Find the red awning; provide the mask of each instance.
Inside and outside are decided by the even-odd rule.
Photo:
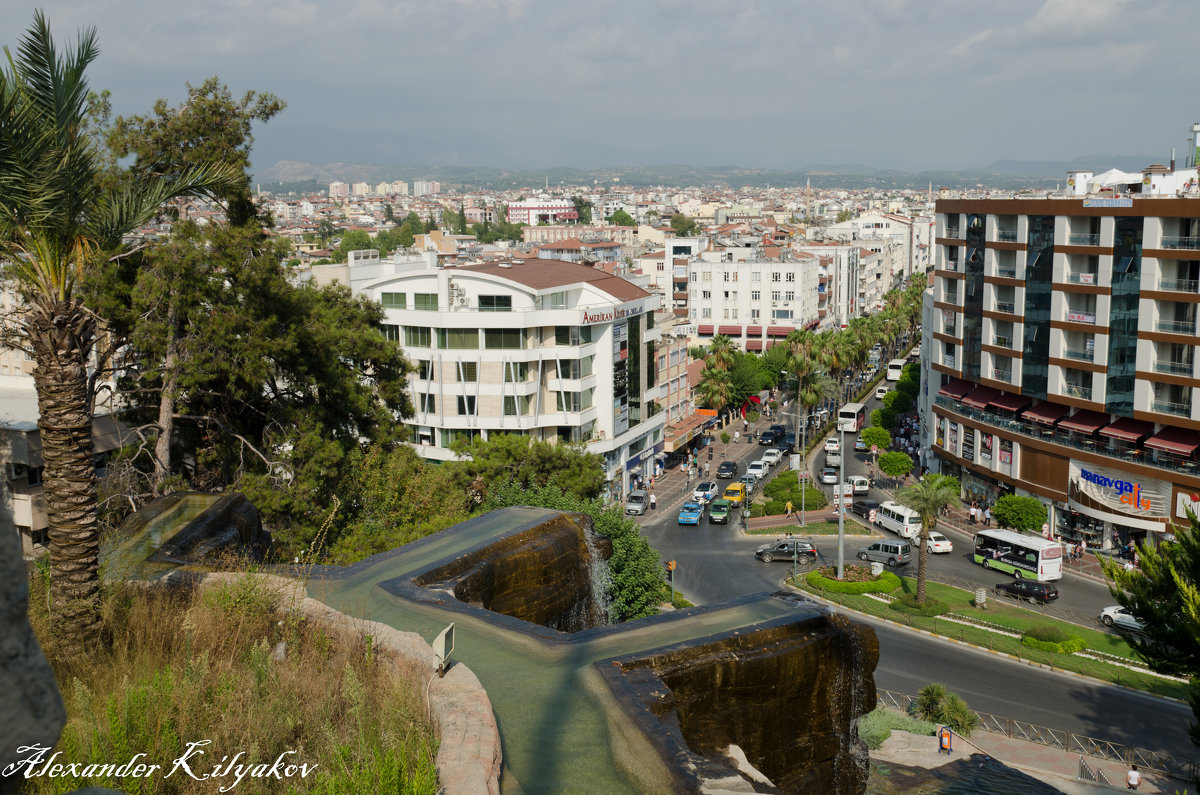
[[[763,328],[760,326],[748,326],[746,330],[747,336],[762,336]]]
[[[999,391],[990,387],[980,387],[961,399],[961,402],[965,405],[980,409],[984,409],[989,403],[1000,395]]]
[[[793,329],[790,327],[782,327],[772,326],[767,328],[767,336],[786,337]]]
[[[763,340],[759,339],[748,339],[746,342],[746,351],[762,351],[764,344]]]
[[[1082,410],[1066,419],[1060,421],[1058,427],[1087,434],[1093,433],[1108,423],[1110,418],[1106,414],[1090,410]]]
[[[815,330],[819,326],[820,320],[819,318],[812,321],[807,324],[805,328],[809,330]]]
[[[939,395],[949,397],[956,400],[959,400],[976,386],[971,382],[956,378],[951,380],[941,387],[938,393]]]
[[[1058,420],[1070,412],[1070,407],[1064,404],[1043,402],[1023,412],[1022,417],[1024,419],[1036,421],[1048,425],[1052,425]]]
[[[1100,435],[1125,441],[1133,442],[1153,433],[1154,423],[1126,418],[1120,418],[1115,422],[1099,430]]]
[[[1145,447],[1185,456],[1193,454],[1200,445],[1200,433],[1190,430],[1169,427],[1163,429],[1144,442]]]
[[[997,408],[1008,411],[1017,412],[1029,405],[1032,402],[1030,398],[1020,395],[1012,394],[1001,392],[996,398],[990,401],[988,405]]]
[[[722,325],[718,327],[718,333],[727,336],[736,336],[740,337],[742,334],[742,327],[738,325]]]
[[[713,333],[714,325],[700,325],[698,329],[698,334],[700,335],[711,336]]]

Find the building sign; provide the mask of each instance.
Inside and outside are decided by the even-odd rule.
[[[968,461],[975,461],[975,430],[964,426],[963,429],[962,454],[962,458]]]
[[[992,460],[993,434],[981,433],[981,449],[980,460],[984,463],[990,463]]]
[[[1158,520],[1155,524],[1161,529],[1161,521],[1169,518],[1172,485],[1159,479],[1132,476],[1116,469],[1070,460],[1068,495],[1073,508],[1106,508],[1133,520]],[[1119,524],[1123,522],[1119,516],[1110,520]]]
[[[1000,445],[1000,460],[1001,464],[1011,465],[1012,460],[1012,455],[1013,449],[1012,442],[1009,440],[1002,439]]]
[[[659,296],[655,295],[635,301],[624,303],[616,306],[582,310],[580,325],[591,325],[601,323],[606,323],[624,319],[652,311],[658,307]]]
[[[937,415],[935,426],[935,444],[939,447],[945,448],[946,418]]]
[[[1085,198],[1083,201],[1083,207],[1132,207],[1133,203],[1131,198]]]
[[[947,449],[954,455],[958,455],[958,431],[959,425],[956,423],[949,423],[949,445]]]
[[[1068,321],[1091,323],[1095,323],[1097,317],[1093,314],[1067,311],[1064,318]]]

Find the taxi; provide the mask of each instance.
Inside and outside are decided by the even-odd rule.
[[[741,482],[736,482],[729,485],[722,494],[723,499],[727,500],[736,505],[740,505],[746,498],[746,485]]]

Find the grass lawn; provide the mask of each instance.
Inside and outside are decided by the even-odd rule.
[[[850,595],[814,590],[802,577],[799,586],[824,598],[862,612],[1024,659],[1087,675],[1101,680],[1183,700],[1188,689],[1185,684],[1074,655],[1055,654],[1023,646],[1019,638],[1012,638],[977,627],[968,626],[939,617],[920,617],[894,610],[884,603],[864,595]],[[1021,608],[997,599],[989,592],[986,610],[974,608],[974,593],[927,580],[927,596],[950,605],[950,612],[979,619],[1019,633],[1035,625],[1050,625],[1086,640],[1089,649],[1129,659],[1133,664],[1140,664],[1128,645],[1117,636],[1046,616],[1033,609]],[[896,595],[915,591],[915,578],[903,577]]]
[[[771,527],[755,528],[747,531],[747,535],[778,535],[789,532],[795,535],[836,535],[838,531],[838,526],[837,522],[822,521],[818,522],[810,522],[801,528],[798,523],[789,520],[787,524]],[[845,521],[845,535],[871,535],[872,532],[856,522]]]

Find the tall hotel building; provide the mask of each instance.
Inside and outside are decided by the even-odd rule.
[[[1054,537],[1100,549],[1169,532],[1171,523],[1187,523],[1185,508],[1195,505],[1200,489],[1200,364],[1197,310],[1200,300],[1200,198],[1195,167],[1179,171],[1155,165],[1138,174],[1071,172],[1066,193],[1041,197],[939,199],[937,203],[936,259],[931,291],[926,292],[923,351],[926,387],[920,401],[930,468],[960,477],[966,497],[993,500],[1006,492],[1036,496],[1046,504],[1048,530]]]

